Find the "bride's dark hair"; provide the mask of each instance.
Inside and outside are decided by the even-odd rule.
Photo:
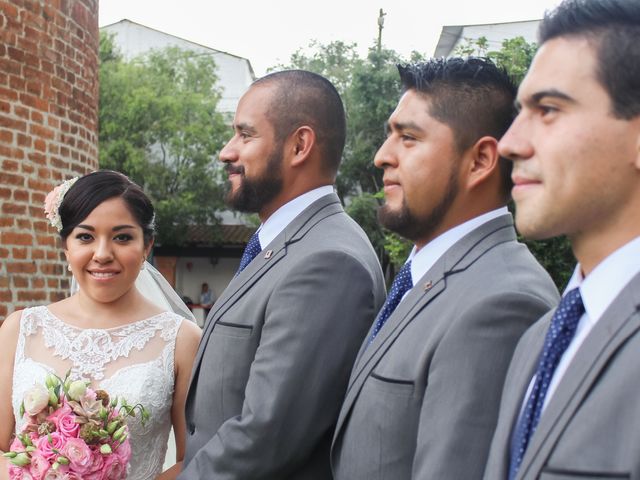
[[[101,170],[85,175],[77,180],[65,195],[59,209],[59,213],[62,223],[62,229],[59,234],[64,242],[72,230],[84,220],[98,206],[105,201],[116,197],[121,198],[143,231],[145,247],[150,244],[155,234],[154,217],[154,209],[152,203],[142,189],[125,175],[111,170]]]

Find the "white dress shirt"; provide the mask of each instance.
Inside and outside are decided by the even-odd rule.
[[[475,217],[441,234],[419,250],[414,246],[407,260],[412,262],[411,267],[411,272],[412,282],[414,286],[448,249],[469,233],[490,221],[503,215],[510,214],[506,206]]]
[[[259,227],[258,234],[260,244],[263,249],[270,243],[304,210],[318,199],[334,192],[333,186],[327,185],[312,190],[297,197],[282,206],[277,210]]]
[[[585,312],[580,319],[574,337],[561,358],[552,378],[543,405],[544,410],[580,346],[607,309],[613,302],[618,295],[634,276],[640,272],[640,236],[621,247],[606,258],[585,278],[582,274],[581,267],[578,263],[565,290],[564,295],[575,288],[579,287],[585,310]],[[523,405],[525,405],[535,380],[535,374],[525,396]]]

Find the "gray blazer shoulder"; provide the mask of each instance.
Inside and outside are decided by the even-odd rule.
[[[232,281],[211,310],[197,355],[186,405],[188,434],[184,468],[181,479],[211,478],[220,479],[330,479],[328,454],[331,436],[348,379],[349,370],[361,342],[384,298],[384,281],[376,256],[365,234],[345,213],[336,195],[328,195],[315,202],[301,214]]]
[[[466,479],[481,478],[497,417],[499,400],[507,367],[516,344],[524,330],[557,302],[558,294],[551,280],[525,247],[517,242],[511,216],[505,215],[487,223],[470,233],[450,248],[412,289],[389,319],[372,344],[362,349],[352,372],[345,402],[341,410],[332,450],[332,462],[335,478],[339,480],[414,479]]]
[[[550,399],[531,440],[518,474],[518,479],[539,479],[556,480],[577,479],[640,478],[640,390],[637,373],[640,362],[640,273],[622,291],[598,321],[580,347]],[[551,311],[529,330],[517,347],[504,387],[498,424],[493,440],[484,480],[507,479],[511,435],[529,383],[535,370],[552,314]]]

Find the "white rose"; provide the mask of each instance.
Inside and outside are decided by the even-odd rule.
[[[49,399],[49,391],[42,385],[36,384],[26,392],[24,399],[24,406],[25,412],[32,416],[39,413],[48,405]]]
[[[68,395],[71,400],[79,401],[83,397],[86,392],[87,388],[86,382],[82,380],[78,380],[71,383],[68,390]]]

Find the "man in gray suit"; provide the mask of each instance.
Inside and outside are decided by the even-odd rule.
[[[515,88],[507,75],[488,60],[451,58],[398,68],[405,91],[388,122],[388,138],[375,156],[375,166],[384,169],[385,204],[379,212],[381,224],[415,242],[412,253],[394,281],[387,300],[361,348],[353,370],[332,446],[332,466],[336,480],[426,479],[455,480],[481,478],[495,424],[504,377],[516,343],[525,329],[558,300],[553,282],[524,245],[517,243],[512,218],[505,205],[510,195],[509,163],[498,158],[497,141],[512,121]]]
[[[235,134],[219,154],[229,175],[228,204],[239,210],[259,213],[262,224],[245,249],[239,271],[210,311],[197,355],[186,404],[187,437],[184,467],[180,479],[250,480],[263,479],[330,479],[329,448],[334,427],[347,384],[350,369],[362,341],[384,299],[384,281],[376,255],[364,232],[347,216],[332,189],[345,141],[345,117],[340,97],[331,83],[321,76],[305,71],[286,71],[268,75],[255,82],[239,102],[233,125]]]
[[[485,480],[526,479],[640,479],[640,153],[640,3],[636,0],[570,0],[546,15],[538,30],[541,45],[517,95],[521,111],[499,146],[499,151],[513,161],[514,197],[516,205],[516,224],[523,235],[533,238],[546,238],[564,234],[569,238],[578,264],[558,308],[548,314],[526,332],[516,350],[506,379],[500,414],[485,475]]]

